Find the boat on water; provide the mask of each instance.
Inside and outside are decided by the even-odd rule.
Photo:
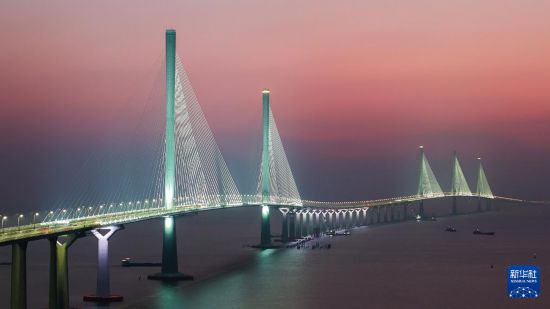
[[[487,235],[491,236],[495,235],[495,232],[483,232],[478,229],[475,229],[473,232],[474,235]]]
[[[437,221],[436,217],[432,216],[433,217],[422,217],[419,215],[416,216],[416,221]]]
[[[132,262],[131,258],[128,257],[121,260],[121,266],[126,267],[151,267],[162,266],[162,263],[148,262]]]
[[[456,232],[456,229],[450,226],[446,226],[448,227],[444,230],[447,232]]]

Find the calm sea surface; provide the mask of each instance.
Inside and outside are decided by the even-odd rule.
[[[379,225],[354,229],[350,237],[320,238],[320,244],[331,244],[333,249],[287,249],[256,251],[242,245],[256,243],[259,235],[259,208],[241,208],[203,213],[178,219],[179,254],[180,270],[195,275],[196,280],[171,285],[145,279],[147,275],[156,272],[158,268],[124,268],[119,266],[121,258],[130,257],[135,261],[159,261],[161,250],[161,220],[130,224],[113,236],[110,243],[112,292],[126,297],[124,302],[112,305],[108,308],[428,308],[550,308],[550,245],[550,208],[534,206],[518,207],[505,207],[500,211],[440,218],[435,222],[411,222]],[[93,237],[78,239],[70,249],[69,264],[71,305],[80,308],[102,308],[82,301],[82,296],[95,292],[97,243]],[[43,308],[47,306],[48,282],[48,242],[44,240],[30,243],[28,250],[28,308]],[[511,300],[506,297],[506,267],[511,264],[536,264],[542,269],[542,296],[535,300]],[[0,266],[0,308],[9,308],[10,266]],[[471,230],[478,228],[497,232],[495,236],[473,236]],[[10,247],[0,247],[0,261],[10,261]],[[278,233],[280,228],[279,215],[273,217],[273,232]],[[428,205],[427,210],[448,209],[448,205]],[[458,229],[457,233],[442,232],[448,224]]]

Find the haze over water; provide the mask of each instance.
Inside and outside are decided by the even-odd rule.
[[[321,244],[331,243],[333,249],[288,249],[257,251],[241,246],[258,242],[259,209],[235,209],[202,213],[197,216],[180,218],[178,224],[180,269],[197,276],[195,281],[171,285],[145,279],[146,275],[155,272],[155,268],[123,268],[119,266],[119,260],[130,255],[135,261],[159,261],[161,249],[161,225],[159,221],[132,224],[111,239],[111,287],[113,292],[124,295],[125,302],[109,306],[115,308],[331,308],[339,306],[350,308],[401,308],[405,307],[426,308],[514,308],[523,307],[543,308],[549,305],[544,286],[550,278],[546,270],[550,265],[550,250],[546,244],[546,223],[539,218],[550,216],[550,208],[529,206],[510,208],[497,212],[441,218],[436,222],[412,222],[389,224],[354,229],[350,237],[322,238]],[[71,305],[83,308],[97,308],[81,301],[83,295],[95,291],[96,240],[92,237],[80,239],[71,247],[69,264]],[[506,297],[506,268],[511,264],[537,264],[542,270],[542,296],[535,300],[514,300]],[[43,308],[47,303],[48,263],[48,250],[46,240],[29,244],[29,308]],[[0,269],[0,307],[7,307],[9,299],[9,267],[3,265]],[[494,237],[473,236],[472,229],[479,228],[497,232]],[[0,248],[0,260],[9,260],[10,248]],[[432,204],[426,210],[431,213],[437,208],[447,209],[449,204]],[[447,233],[442,230],[450,224],[457,228],[458,233]],[[277,234],[279,229],[278,220],[272,220]]]

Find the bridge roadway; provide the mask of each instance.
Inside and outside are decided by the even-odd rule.
[[[176,205],[170,210],[162,207],[116,212],[64,219],[58,218],[54,220],[5,228],[0,233],[0,246],[11,244],[23,240],[29,241],[67,234],[77,233],[114,225],[121,225],[169,216],[178,216],[203,211],[250,206],[262,206],[260,202],[251,200],[250,196],[242,196],[245,202],[218,206]],[[268,205],[274,207],[298,209],[333,210],[365,208],[394,205],[440,198],[463,197],[480,198],[475,195],[460,195],[449,193],[445,193],[441,195],[425,196],[413,195],[398,197],[373,200],[342,202],[326,202],[303,200],[301,205],[297,204],[288,204]],[[527,202],[523,200],[503,197],[495,197],[494,199],[518,202]]]

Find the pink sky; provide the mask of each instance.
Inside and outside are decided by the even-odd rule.
[[[550,164],[542,160],[550,155],[550,2],[487,0],[455,1],[212,1],[3,1],[0,5],[0,137],[38,138],[42,136],[72,138],[105,134],[115,111],[124,106],[131,108],[132,99],[146,96],[156,69],[162,65],[164,30],[169,27],[177,30],[177,47],[211,126],[224,152],[235,159],[245,140],[255,135],[250,128],[259,129],[260,89],[271,87],[273,108],[282,135],[306,192],[315,192],[307,183],[314,173],[333,160],[351,160],[358,165],[368,165],[383,157],[415,156],[417,144],[425,144],[432,149],[434,160],[446,160],[452,150],[459,150],[469,160],[478,155],[495,159],[495,169],[503,170],[511,164],[502,158],[521,152],[525,159],[517,163],[526,179],[518,180],[524,187],[533,173],[540,180],[550,169]],[[515,184],[493,176],[503,190],[514,188]],[[334,173],[335,181],[350,176]],[[317,165],[304,161],[313,156]],[[360,195],[359,188],[349,196]],[[535,193],[547,192],[542,186]]]

